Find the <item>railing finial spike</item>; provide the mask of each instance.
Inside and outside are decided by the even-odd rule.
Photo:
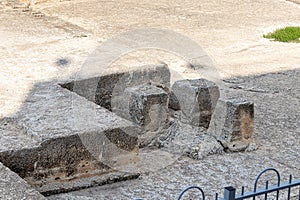
[[[234,187],[230,186],[229,187],[225,187],[224,196],[224,200],[235,200],[235,196],[236,190]]]

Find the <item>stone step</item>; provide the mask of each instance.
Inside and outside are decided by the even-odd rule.
[[[49,188],[54,191],[53,185],[58,184],[64,181],[77,180],[78,184],[83,177],[89,177],[96,173],[105,174],[111,173],[115,170],[111,167],[112,159],[121,155],[135,155],[138,150],[137,138],[138,130],[132,123],[119,117],[113,113],[64,88],[53,82],[37,83],[26,99],[19,111],[9,118],[0,119],[0,143],[2,144],[0,150],[0,161],[31,184],[37,188]],[[46,193],[51,192],[44,189],[41,191]],[[47,187],[50,183],[52,187]],[[87,184],[86,181],[83,186]]]

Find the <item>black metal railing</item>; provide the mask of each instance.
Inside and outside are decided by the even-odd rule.
[[[290,200],[291,198],[291,194],[292,188],[293,188],[300,185],[300,179],[296,180],[292,180],[292,175],[289,176],[289,181],[284,183],[281,183],[281,178],[279,173],[276,169],[272,168],[268,168],[268,169],[263,170],[257,177],[254,184],[254,188],[252,192],[246,192],[245,194],[245,189],[243,186],[241,189],[241,193],[239,196],[237,193],[236,188],[229,186],[231,187],[225,187],[224,192],[224,197],[223,199],[219,199],[218,194],[215,195],[215,200],[242,200],[252,198],[252,200],[255,200],[257,196],[258,197],[263,197],[263,199],[267,200],[270,193],[272,193],[276,192],[277,193],[271,197],[277,200]],[[257,190],[257,186],[260,179],[263,174],[270,171],[275,172],[277,177],[277,184],[275,185],[269,186],[269,181],[266,181],[265,187],[266,188]],[[200,191],[202,199],[205,200],[205,194],[203,190],[199,187],[197,186],[190,186],[181,192],[177,200],[181,200],[187,192],[193,189]],[[300,188],[299,186],[299,191],[297,191],[298,195],[298,197],[293,196],[294,200],[296,198],[300,200]],[[280,191],[285,190],[287,189],[287,194],[280,196]]]

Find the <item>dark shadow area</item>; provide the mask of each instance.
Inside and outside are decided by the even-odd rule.
[[[56,65],[60,67],[64,67],[68,65],[69,65],[70,61],[69,59],[65,58],[59,58],[61,59],[57,59],[55,63]]]

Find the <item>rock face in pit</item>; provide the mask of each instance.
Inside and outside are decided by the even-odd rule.
[[[216,154],[220,154],[224,153],[223,148],[213,136],[207,134],[207,129],[204,128],[183,123],[179,120],[175,119],[166,130],[166,131],[161,134],[155,140],[154,139],[150,145],[156,146],[168,152],[181,155],[187,156],[194,159],[202,159],[210,155]]]

